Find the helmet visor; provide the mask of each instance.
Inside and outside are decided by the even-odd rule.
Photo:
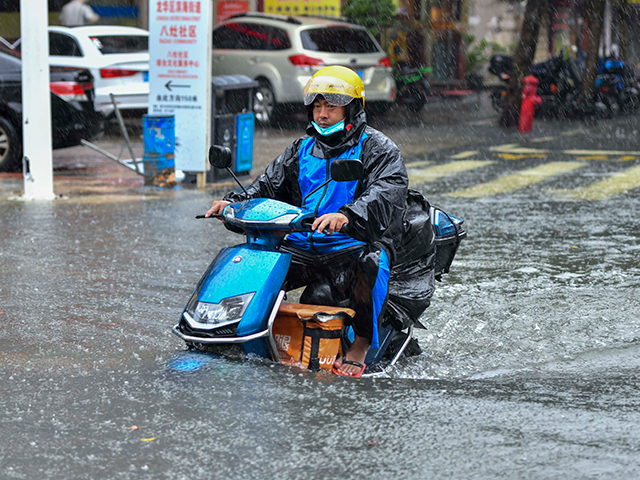
[[[332,105],[339,106],[345,106],[355,98],[360,98],[362,95],[355,86],[340,78],[329,76],[317,76],[311,78],[307,83],[304,90],[304,104],[308,106],[312,104],[318,95],[322,95],[326,101]]]
[[[304,95],[304,102],[305,106],[311,105],[316,99],[319,96],[323,97],[330,105],[337,106],[345,106],[349,104],[354,98],[347,95],[326,93],[310,93]]]

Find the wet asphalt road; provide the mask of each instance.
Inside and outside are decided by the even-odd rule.
[[[529,137],[492,127],[490,110],[473,108],[460,117],[452,108],[436,108],[420,123],[404,124],[396,117],[377,122],[405,151],[413,184],[437,205],[464,219],[469,235],[422,321],[428,328],[417,333],[424,354],[404,360],[383,378],[351,381],[324,374],[314,374],[250,359],[242,361],[192,353],[170,332],[201,274],[219,249],[242,240],[213,221],[194,220],[223,188],[160,190],[144,188],[118,166],[92,167],[86,159],[62,160],[58,168],[61,183],[73,196],[50,203],[23,203],[6,199],[21,183],[12,176],[0,176],[0,379],[0,479],[162,478],[381,478],[496,479],[620,479],[640,476],[640,342],[638,312],[640,228],[636,210],[640,196],[635,170],[640,164],[637,115],[607,123],[541,121]],[[269,132],[281,143],[293,132]]]

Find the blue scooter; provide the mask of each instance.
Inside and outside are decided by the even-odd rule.
[[[222,218],[229,229],[246,235],[246,243],[222,249],[201,278],[173,331],[188,347],[223,354],[244,353],[313,370],[331,368],[335,355],[347,348],[353,338],[353,329],[345,325],[355,312],[343,306],[289,304],[285,302],[285,279],[292,261],[292,254],[279,246],[288,233],[299,231],[309,232],[315,218],[315,212],[272,199],[256,198],[228,205],[222,214],[211,218]],[[384,322],[379,331],[379,348],[370,350],[365,361],[368,367],[364,375],[381,372],[384,367],[395,364],[412,340],[413,325],[409,325],[402,333]],[[436,226],[436,242],[442,253],[436,261],[436,275],[446,273],[460,242],[467,235],[462,228],[462,220],[448,215],[440,210],[431,210],[431,218]],[[361,179],[363,166],[359,160],[337,159],[331,163],[331,177],[307,197],[332,181],[352,181]],[[244,190],[231,169],[231,153],[227,147],[211,146],[208,159],[213,167],[227,169],[238,184]],[[304,336],[311,332],[309,338],[300,340],[300,351],[291,348],[296,342],[295,335],[282,330],[283,326],[304,324]],[[336,338],[340,344],[323,357],[318,352],[318,345]],[[205,218],[203,214],[195,218]]]

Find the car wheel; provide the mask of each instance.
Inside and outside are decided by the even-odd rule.
[[[20,170],[21,160],[21,154],[22,146],[18,135],[14,127],[9,121],[2,117],[0,117],[0,172],[11,172]]]
[[[254,112],[258,123],[263,126],[269,126],[273,123],[277,116],[278,111],[274,93],[272,88],[268,81],[260,80],[259,85],[254,97]]]

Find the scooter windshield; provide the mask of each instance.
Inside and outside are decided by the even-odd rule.
[[[297,229],[301,228],[301,222],[307,218],[313,216],[313,212],[282,202],[272,199],[258,198],[228,205],[224,211],[225,221],[243,228],[280,229],[286,228]]]

